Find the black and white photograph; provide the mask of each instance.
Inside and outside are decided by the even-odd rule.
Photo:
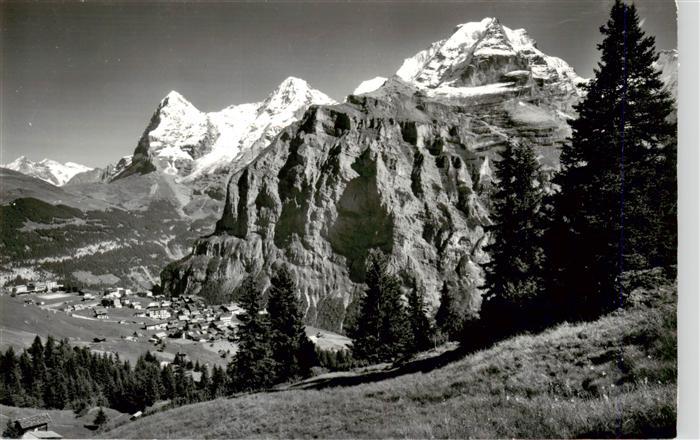
[[[310,439],[693,438],[677,426],[682,411],[679,352],[679,278],[698,269],[679,262],[679,246],[689,242],[679,230],[679,192],[688,191],[679,175],[679,127],[685,123],[678,73],[688,54],[679,50],[679,4],[667,0],[496,1],[26,1],[0,2],[0,437],[29,439],[202,439],[255,438]],[[685,332],[685,340],[697,353],[697,336]],[[680,292],[696,299],[697,290]]]

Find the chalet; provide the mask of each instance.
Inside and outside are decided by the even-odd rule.
[[[163,332],[159,332],[155,334],[154,337],[158,339],[158,340],[162,340],[166,338],[167,337],[167,333]]]
[[[29,431],[48,431],[48,425],[52,422],[51,418],[48,413],[41,413],[28,417],[19,419],[15,421],[15,427],[24,434]]]
[[[54,291],[63,290],[64,286],[55,281],[50,281],[46,282],[47,291]]]
[[[226,323],[230,323],[233,319],[234,317],[233,313],[227,312],[229,313],[226,313],[219,315],[219,320]]]
[[[149,309],[147,313],[147,316],[154,319],[169,319],[171,316],[170,311],[166,309],[159,308],[157,309]]]
[[[28,285],[33,287],[32,288],[31,290],[35,292],[45,292],[47,291],[47,287],[45,283],[37,283],[36,284],[32,284]]]
[[[17,285],[12,288],[12,293],[19,294],[28,292],[28,288],[27,285]]]
[[[145,325],[144,329],[148,331],[163,330],[167,328],[167,323],[165,322],[161,322],[163,323],[159,323],[149,324]]]
[[[107,313],[106,309],[105,309],[101,307],[96,307],[94,310],[94,312],[95,318],[100,319],[108,319],[109,317]]]

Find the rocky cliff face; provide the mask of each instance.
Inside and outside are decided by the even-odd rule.
[[[483,227],[488,224],[488,197],[492,179],[491,166],[508,138],[536,144],[542,163],[556,167],[559,147],[569,132],[563,115],[555,106],[543,102],[540,89],[511,82],[508,91],[442,99],[426,95],[423,90],[395,76],[373,93],[348,97],[346,104],[311,107],[300,121],[286,128],[255,160],[230,178],[224,211],[213,235],[196,241],[191,255],[167,267],[161,275],[163,287],[172,294],[195,293],[217,300],[229,299],[247,276],[254,275],[265,285],[275,264],[286,261],[296,273],[308,323],[339,331],[363,285],[363,264],[369,249],[378,248],[390,255],[394,266],[407,284],[409,274],[416,274],[434,305],[443,280],[450,282],[461,295],[463,306],[475,311],[480,303],[481,265],[487,257],[482,250],[487,238]]]
[[[285,261],[295,273],[309,324],[341,331],[363,289],[363,264],[370,249],[379,248],[391,256],[392,264],[407,285],[412,274],[425,286],[428,299],[436,305],[442,281],[449,281],[465,309],[477,311],[480,303],[481,265],[489,258],[484,252],[493,166],[508,139],[533,144],[546,173],[558,166],[559,148],[570,133],[566,121],[581,93],[577,86],[583,82],[564,61],[542,54],[523,30],[511,31],[493,18],[458,26],[453,36],[406,60],[395,76],[387,80],[379,77],[364,83],[341,105],[310,107],[301,120],[284,129],[257,158],[233,174],[229,182],[224,210],[213,235],[197,240],[190,256],[167,267],[161,274],[162,286],[170,294],[195,293],[215,301],[231,299],[247,276],[254,276],[265,286],[275,265]]]

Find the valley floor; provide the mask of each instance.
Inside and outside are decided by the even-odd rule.
[[[402,369],[341,375],[313,380],[287,390],[254,394],[190,405],[159,413],[122,425],[102,435],[111,438],[393,438],[397,437],[420,438],[486,438],[671,437],[675,435],[676,411],[676,297],[674,287],[668,287],[636,292],[634,305],[593,322],[561,325],[537,335],[521,335],[434,368]]]

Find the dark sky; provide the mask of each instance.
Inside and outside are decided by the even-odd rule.
[[[504,1],[457,2],[230,3],[8,3],[0,1],[1,26],[0,89],[0,163],[8,162],[22,154],[36,161],[46,157],[101,167],[131,152],[161,97],[176,89],[203,111],[215,111],[232,104],[262,100],[288,75],[299,77],[339,101],[363,80],[393,74],[403,61],[436,40],[448,37],[457,24],[494,16],[510,28],[526,28],[543,52],[565,58],[582,76],[589,77],[598,57],[595,46],[600,40],[598,27],[605,22],[612,0]],[[676,9],[672,0],[636,0],[645,31],[656,36],[658,49],[676,48]]]

